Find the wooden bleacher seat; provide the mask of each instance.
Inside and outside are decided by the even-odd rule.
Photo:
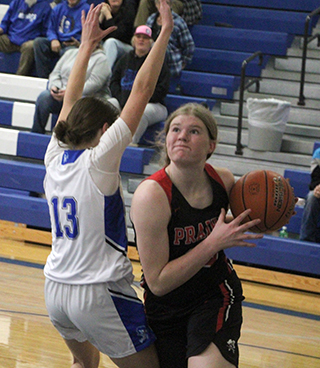
[[[211,25],[217,22],[227,23],[236,28],[260,30],[276,32],[283,32],[298,35],[303,35],[307,13],[300,11],[299,12],[295,11],[268,9],[229,6],[213,4],[203,4],[203,16],[199,24],[202,25]],[[312,18],[309,30],[310,34],[313,26],[315,26],[316,18]]]
[[[249,52],[253,53],[260,50],[263,54],[285,56],[287,52],[287,49],[291,44],[293,40],[293,36],[283,32],[273,32],[257,30],[252,30],[236,28],[217,27],[200,25],[195,25],[191,27],[191,31],[196,47],[204,48],[239,51],[244,52]]]

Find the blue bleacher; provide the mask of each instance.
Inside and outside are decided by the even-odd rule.
[[[227,50],[201,48],[196,47],[192,62],[188,64],[185,70],[203,72],[217,73],[222,74],[241,75],[241,70],[243,62],[253,54],[249,53],[231,51]],[[263,68],[265,67],[269,57],[265,55],[262,65],[259,65],[259,59],[257,58],[248,64],[246,68],[246,75],[248,76],[259,77]]]
[[[226,250],[226,255],[234,261],[252,265],[256,265],[274,269],[274,268],[297,273],[302,273],[316,276],[320,276],[320,265],[319,261],[320,257],[320,244],[309,242],[303,242],[298,240],[282,238],[266,235],[254,243],[258,244],[254,248],[242,247],[234,247]]]
[[[15,74],[18,68],[20,57],[20,52],[6,53],[0,52],[0,73],[10,73]]]
[[[283,9],[293,11],[303,11],[310,12],[314,10],[319,7],[319,0],[202,0],[202,3],[207,4],[218,4],[238,6],[244,6],[256,8],[279,9]]]
[[[190,27],[196,46],[196,51],[193,60],[182,73],[179,85],[180,91],[173,87],[173,92],[167,96],[166,101],[170,113],[182,104],[190,101],[206,103],[212,109],[216,99],[233,99],[234,93],[239,87],[242,62],[254,52],[261,51],[264,55],[262,66],[258,65],[259,59],[253,60],[246,68],[247,75],[256,77],[260,75],[270,55],[285,56],[293,40],[295,34],[302,34],[301,26],[305,20],[306,14],[320,6],[317,0],[203,0],[203,18],[199,24]],[[16,157],[0,160],[0,219],[29,225],[50,230],[50,221],[46,199],[34,197],[32,192],[43,193],[43,181],[45,170],[43,163],[25,162],[31,159],[43,160],[44,155],[50,136],[20,131],[17,137]],[[316,244],[266,235],[263,239],[259,240],[255,248],[236,247],[227,250],[227,256],[238,262],[293,272],[320,275],[319,262],[320,246]],[[135,174],[142,174],[154,153],[154,149],[143,147],[128,147],[125,151],[121,162],[120,171]],[[310,174],[286,170],[284,176],[291,178],[290,183],[294,188],[297,196],[304,197],[308,190]],[[18,69],[19,53],[7,54],[0,53],[0,72],[13,73]],[[0,104],[0,124],[12,127],[13,102],[2,100]],[[296,215],[292,217],[288,225],[289,232],[298,233],[300,226],[303,207],[296,206]],[[154,140],[155,133],[165,124],[161,122],[148,129],[143,138],[145,145]],[[216,27],[215,23],[228,23],[231,27]],[[10,0],[0,0],[4,4],[9,4]],[[23,162],[14,160],[21,158]]]
[[[17,131],[16,147],[16,152],[15,156],[17,157],[29,159],[43,160],[47,146],[50,140],[50,136],[46,135],[28,132]],[[142,174],[145,165],[148,165],[154,153],[153,149],[145,147],[133,147],[129,146],[126,149],[122,157],[120,168],[120,171],[129,173]],[[1,153],[5,154],[7,153],[3,152]]]
[[[0,159],[0,187],[10,189],[27,191],[31,192],[44,193],[43,185],[43,181],[45,176],[45,166],[42,164],[14,161],[12,160]]]
[[[294,36],[284,32],[275,32],[243,29],[237,28],[218,27],[199,25],[195,25],[191,27],[191,31],[196,47],[247,52],[253,53],[260,50],[263,54],[285,56],[287,52],[287,48],[291,46]]]
[[[232,100],[234,93],[239,87],[240,82],[240,78],[232,75],[222,75],[210,73],[203,73],[183,70],[181,74],[180,84],[181,88],[181,93],[184,95],[190,95],[198,97],[203,97],[217,99],[228,99]]]
[[[217,22],[230,24],[235,28],[238,28],[260,30],[276,32],[282,32],[299,35],[304,34],[305,23],[307,14],[304,12],[292,12],[270,9],[249,8],[211,4],[203,4],[203,16],[199,24],[202,25],[211,25]],[[309,34],[311,34],[311,30],[317,21],[317,17],[313,17],[309,26]]]

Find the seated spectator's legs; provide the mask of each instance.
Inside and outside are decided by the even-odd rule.
[[[133,137],[132,143],[137,144],[148,127],[158,122],[164,121],[167,117],[168,113],[167,108],[163,105],[159,103],[148,103],[146,106],[145,110],[141,119],[138,127]]]
[[[173,0],[172,5],[172,10],[176,13],[181,16],[183,12],[184,8],[183,2],[179,0]]]
[[[320,200],[314,196],[313,191],[310,191],[307,196],[301,223],[300,240],[315,242],[320,242],[320,226],[319,222],[320,210]]]
[[[49,90],[44,90],[38,97],[36,103],[34,118],[33,126],[31,131],[35,133],[45,134],[45,128],[47,124],[50,113],[55,114],[59,114],[62,107],[62,102],[55,100],[51,95]]]
[[[132,50],[134,48],[130,45],[125,43],[114,38],[109,38],[103,43],[103,47],[106,55],[107,57],[108,64],[111,70],[112,70],[113,67],[116,61],[123,55],[128,52]]]
[[[134,26],[137,27],[141,25],[145,25],[148,17],[153,13],[157,11],[157,9],[154,4],[154,1],[152,0],[140,0],[139,6],[137,12],[135,19]]]
[[[145,25],[148,17],[153,13],[154,13],[158,10],[157,9],[154,3],[154,0],[140,0],[140,1],[136,16],[135,18],[134,27],[137,27],[141,25]],[[180,16],[183,12],[183,2],[179,0],[173,0],[172,3],[172,10]]]
[[[48,78],[56,63],[58,59],[59,55],[51,50],[51,42],[47,38],[43,37],[39,37],[34,40],[34,57],[35,61],[36,75],[41,78]]]
[[[22,44],[20,48],[21,55],[20,57],[19,66],[16,74],[19,75],[23,75],[27,76],[31,75],[31,71],[34,63],[34,56],[33,43],[33,39]]]
[[[11,53],[14,52],[19,52],[20,50],[20,46],[17,45],[12,43],[7,35],[8,34],[3,34],[1,35],[0,36],[0,51],[3,52]]]

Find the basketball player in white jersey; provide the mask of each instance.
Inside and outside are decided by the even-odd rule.
[[[127,242],[125,219],[119,172],[121,157],[136,130],[146,105],[153,93],[163,62],[168,42],[173,26],[171,12],[166,0],[161,0],[162,30],[148,57],[136,77],[131,94],[118,119],[118,112],[107,102],[91,97],[81,98],[88,62],[91,54],[100,40],[115,29],[101,30],[98,23],[101,6],[91,7],[86,19],[82,14],[82,40],[78,55],[69,79],[61,112],[45,156],[46,176],[44,185],[49,207],[52,227],[52,249],[45,266],[44,273],[46,277],[45,290],[46,305],[52,322],[62,336],[73,355],[72,368],[98,368],[100,352],[108,355],[117,366],[125,368],[159,368],[154,342],[154,334],[147,324],[142,303],[132,287],[133,277],[131,264],[126,254]]]

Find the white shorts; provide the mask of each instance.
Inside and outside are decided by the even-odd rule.
[[[89,341],[100,351],[112,358],[122,358],[143,350],[154,342],[155,336],[152,330],[148,327],[144,311],[144,306],[129,282],[125,280],[115,283],[104,283],[84,285],[78,285],[62,284],[46,279],[45,286],[45,300],[50,319],[63,338],[67,340],[74,339],[80,342]]]

